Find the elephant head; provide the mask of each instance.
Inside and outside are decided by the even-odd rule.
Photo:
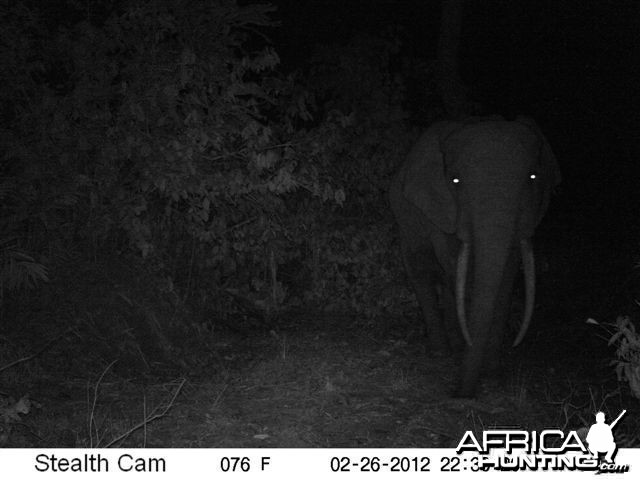
[[[461,332],[467,345],[457,392],[460,396],[472,396],[475,392],[483,364],[490,355],[495,355],[500,342],[508,310],[511,290],[521,255],[525,277],[526,300],[521,328],[513,343],[517,345],[523,338],[529,325],[534,305],[535,277],[531,238],[547,208],[552,190],[560,181],[560,173],[555,159],[547,142],[533,121],[521,116],[515,121],[506,121],[500,117],[484,117],[462,122],[441,122],[434,125],[422,136],[410,154],[401,175],[400,191],[406,201],[416,207],[432,230],[428,235],[431,241],[439,236],[458,239],[458,256],[441,262],[445,272],[449,263],[455,279],[455,306]]]

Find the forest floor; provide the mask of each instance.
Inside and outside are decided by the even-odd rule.
[[[185,376],[168,371],[161,377],[126,378],[111,371],[99,370],[40,374],[37,383],[32,384],[30,410],[16,422],[6,422],[2,438],[5,446],[40,447],[106,446],[159,447],[456,447],[466,429],[477,433],[493,427],[514,427],[530,430],[553,428],[585,431],[597,410],[604,410],[611,419],[626,407],[632,420],[619,428],[629,446],[638,446],[640,409],[608,368],[588,372],[593,363],[581,361],[576,354],[572,360],[555,361],[564,347],[558,343],[556,354],[535,355],[541,344],[550,342],[540,330],[526,348],[505,358],[505,374],[498,380],[484,381],[476,400],[453,399],[451,395],[457,372],[455,359],[430,359],[411,322],[389,322],[386,326],[359,325],[350,318],[326,316],[296,319],[288,325],[247,335],[229,334],[216,336],[216,360]],[[603,383],[602,374],[610,378]]]
[[[612,364],[616,350],[606,345],[612,331],[585,323],[588,317],[611,324],[636,299],[638,277],[629,256],[613,249],[603,250],[601,237],[580,243],[571,242],[578,227],[574,224],[546,239],[543,229],[538,244],[542,258],[534,323],[523,345],[505,356],[503,376],[483,382],[476,400],[452,399],[457,373],[456,358],[434,359],[427,355],[417,318],[388,318],[369,321],[351,316],[307,312],[285,315],[267,325],[253,323],[203,330],[182,355],[190,360],[181,365],[146,363],[143,375],[118,363],[108,365],[117,352],[104,333],[104,322],[121,334],[120,347],[130,341],[129,328],[120,310],[137,306],[134,316],[145,315],[145,308],[115,290],[122,289],[122,279],[113,279],[110,285],[86,272],[75,273],[84,283],[67,282],[67,293],[33,304],[0,321],[0,414],[0,446],[9,447],[416,447],[455,447],[466,430],[477,432],[494,427],[514,427],[530,430],[553,428],[585,432],[600,409],[612,420],[625,408],[629,413],[616,429],[618,447],[640,446],[640,403],[630,393],[627,383],[617,381]],[[68,325],[70,318],[78,318],[72,328],[59,334],[55,325]],[[570,225],[560,219],[556,225]]]

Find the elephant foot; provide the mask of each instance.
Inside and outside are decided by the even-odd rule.
[[[464,353],[465,350],[467,346],[461,336],[457,336],[453,335],[449,337],[449,343],[451,351],[456,352],[454,353],[460,354]]]
[[[453,398],[462,398],[467,399],[476,397],[477,387],[471,387],[467,385],[460,384],[456,389],[453,394]]]
[[[426,346],[427,354],[430,358],[442,358],[447,357],[451,355],[451,351],[448,344],[444,338],[438,338],[428,337]]]
[[[429,358],[445,358],[450,356],[451,354],[450,350],[447,348],[428,348],[428,349],[426,353]]]
[[[466,382],[461,379],[454,392],[453,398],[475,398],[481,395],[483,396],[501,392],[502,395],[506,390],[508,386],[507,381],[508,379],[503,368],[498,368],[494,371],[490,371],[485,367],[485,375],[483,375],[475,382],[470,380]]]

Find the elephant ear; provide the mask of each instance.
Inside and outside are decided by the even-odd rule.
[[[457,214],[456,203],[448,184],[448,180],[445,175],[444,157],[440,147],[441,138],[455,129],[457,125],[450,122],[438,122],[431,126],[420,138],[408,155],[405,165],[403,188],[404,197],[423,212],[431,222],[446,233],[451,233],[455,231]]]
[[[548,206],[553,189],[559,185],[561,181],[561,173],[555,155],[554,155],[548,142],[540,129],[534,120],[529,117],[519,116],[516,121],[528,127],[535,133],[538,140],[538,169],[542,176],[542,196],[539,211],[539,221],[544,214]]]

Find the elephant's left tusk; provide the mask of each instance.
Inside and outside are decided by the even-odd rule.
[[[525,308],[522,323],[518,334],[513,344],[513,347],[517,346],[523,339],[526,334],[531,322],[535,299],[535,264],[531,240],[525,239],[520,242],[523,265],[523,269],[525,284]]]
[[[468,329],[465,308],[465,295],[470,248],[468,242],[463,242],[462,246],[458,255],[456,273],[456,304],[457,316],[462,334],[468,346],[471,347],[472,343]]]

